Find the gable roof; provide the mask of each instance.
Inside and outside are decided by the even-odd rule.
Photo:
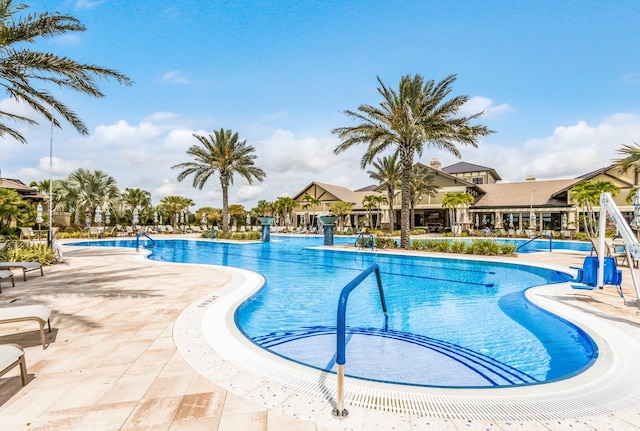
[[[304,188],[292,198],[298,200],[307,193],[324,202],[333,202],[337,201],[350,202],[354,204],[353,209],[363,209],[362,202],[365,196],[370,195],[381,194],[374,190],[368,190],[368,187],[354,191],[351,190],[345,187],[314,181]],[[308,193],[310,189],[314,189],[312,193]]]
[[[493,177],[497,180],[501,180],[502,179],[497,172],[492,168],[474,164],[466,162],[459,162],[452,165],[442,168],[442,171],[451,174],[455,174],[473,172],[482,172],[487,171],[491,173]]]
[[[47,198],[47,196],[38,192],[38,190],[34,187],[28,186],[21,181],[16,179],[0,178],[0,188],[5,189],[10,189],[14,190],[20,194],[22,198],[35,201],[41,201]]]
[[[489,207],[518,207],[527,208],[531,206],[536,207],[551,207],[566,206],[570,205],[567,201],[566,193],[573,185],[581,181],[581,177],[575,179],[540,181],[530,181],[511,183],[502,183],[477,185],[476,188],[480,194],[474,204],[474,208]]]

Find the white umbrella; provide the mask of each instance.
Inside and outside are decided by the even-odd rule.
[[[511,213],[509,213],[509,228],[512,229],[514,228],[513,221],[513,214]]]
[[[536,219],[536,214],[533,212],[531,212],[530,217],[530,229],[535,230],[537,226]]]
[[[477,213],[475,216],[475,227],[478,228],[479,226],[479,216]]]
[[[133,213],[133,219],[132,221],[133,225],[137,225],[139,221],[139,213],[137,207],[135,207]]]
[[[110,212],[108,208],[105,213],[105,225],[107,225],[107,227],[110,223]]]
[[[94,220],[96,224],[98,224],[102,222],[102,211],[100,207],[96,207],[94,215]]]
[[[251,217],[249,213],[247,213],[246,218],[246,225],[250,225],[251,223]]]
[[[202,215],[201,221],[202,225],[206,226],[208,225],[208,221],[206,213],[203,212]]]
[[[37,216],[35,221],[39,224],[43,222],[44,221],[42,216],[43,214],[43,208],[41,203],[38,203],[37,208]]]
[[[154,219],[154,225],[158,226],[158,216],[157,212],[154,212],[153,221]]]

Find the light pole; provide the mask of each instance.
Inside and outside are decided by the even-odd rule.
[[[47,235],[47,242],[48,246],[52,246],[53,239],[52,232],[52,209],[53,205],[52,192],[52,170],[52,158],[53,136],[53,132],[54,124],[53,113],[51,114],[50,131],[50,139],[49,172],[50,176],[49,181],[49,206],[48,210],[49,216],[49,227]],[[52,108],[55,108],[55,105],[52,105]]]

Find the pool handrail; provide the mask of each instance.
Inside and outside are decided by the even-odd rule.
[[[148,234],[144,232],[141,232],[136,235],[136,250],[140,249],[139,248],[140,237],[143,236],[147,238],[151,241],[151,247],[155,246],[155,242]]]
[[[337,337],[336,362],[338,368],[337,397],[337,407],[333,411],[333,415],[337,417],[343,418],[347,416],[348,412],[344,407],[344,366],[346,362],[346,313],[347,301],[350,293],[367,277],[373,272],[375,272],[378,289],[382,308],[385,318],[385,329],[388,321],[387,308],[378,264],[374,263],[342,288],[339,299],[337,314],[337,324],[336,333]]]
[[[357,248],[360,244],[362,249],[366,248],[370,248],[373,250],[375,247],[375,240],[373,234],[369,234],[369,235],[365,240],[365,233],[360,233],[356,238],[354,245]]]
[[[515,252],[516,252],[523,247],[527,245],[537,239],[542,238],[548,238],[549,240],[549,250],[551,253],[552,249],[552,236],[548,234],[539,234],[532,238],[528,241],[523,244],[522,244],[516,248]]]

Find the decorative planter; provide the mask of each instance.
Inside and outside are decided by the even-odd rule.
[[[336,216],[320,216],[319,218],[320,222],[324,225],[334,225],[337,220],[338,217]]]
[[[273,217],[258,217],[258,219],[262,225],[271,225],[274,219]]]

